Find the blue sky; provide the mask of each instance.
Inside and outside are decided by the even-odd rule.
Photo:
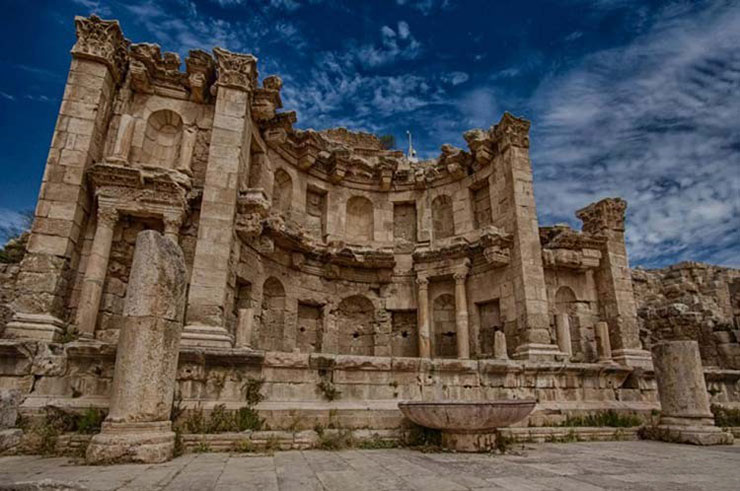
[[[490,127],[505,110],[532,120],[532,155],[538,213],[542,225],[565,222],[578,226],[574,210],[605,196],[621,196],[628,200],[628,246],[632,265],[656,267],[682,260],[698,260],[740,267],[740,1],[546,0],[535,1],[389,0],[358,1],[300,0],[0,0],[2,11],[0,70],[0,169],[0,221],[18,220],[17,212],[34,206],[74,42],[73,15],[93,13],[120,20],[126,36],[134,42],[154,42],[185,57],[188,49],[220,46],[258,56],[260,75],[281,74],[285,109],[298,111],[299,127],[321,129],[336,126],[393,135],[402,143],[406,129],[412,130],[421,156],[433,157],[444,142],[464,147],[462,132],[473,127]]]

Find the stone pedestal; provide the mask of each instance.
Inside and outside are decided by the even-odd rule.
[[[507,345],[506,340],[505,333],[502,331],[494,331],[494,358],[504,360],[508,359]]]
[[[442,439],[441,444],[444,449],[450,450],[458,452],[475,453],[492,452],[496,447],[496,430],[489,432],[474,432],[468,433],[460,432],[442,431],[441,435]]]
[[[661,406],[661,414],[656,438],[667,441],[703,445],[731,444],[733,440],[732,435],[715,426],[711,411],[697,341],[662,341],[653,346],[653,361]]]
[[[87,461],[93,463],[118,462],[162,462],[171,458],[174,448],[174,436],[169,419],[174,390],[185,303],[186,271],[183,253],[177,244],[154,231],[140,232],[137,241],[124,308],[122,326],[118,345],[109,414],[100,433],[93,438],[87,451]]]
[[[608,323],[604,322],[597,322],[595,326],[595,335],[597,343],[598,363],[612,363],[612,353],[609,335]]]

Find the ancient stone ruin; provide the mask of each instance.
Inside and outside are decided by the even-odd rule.
[[[156,44],[128,42],[117,21],[76,17],[77,39],[25,255],[20,263],[0,269],[0,330],[0,388],[20,395],[18,412],[28,420],[52,406],[74,412],[96,407],[109,413],[87,452],[90,460],[164,460],[172,454],[171,416],[244,410],[242,422],[256,410],[260,422],[248,427],[290,431],[280,448],[309,447],[321,428],[393,433],[407,424],[397,406],[399,401],[535,399],[538,406],[522,425],[551,427],[574,415],[605,411],[646,416],[660,408],[650,351],[644,350],[624,236],[626,202],[610,197],[577,211],[583,230],[562,226],[540,227],[536,215],[529,147],[529,122],[506,113],[493,127],[466,131],[467,150],[443,145],[439,157],[421,162],[383,146],[376,136],[340,129],[320,131],[294,129],[296,113],[282,110],[280,77],[268,75],[259,83],[256,57],[220,49],[190,52],[183,66],[177,53],[162,53]],[[714,368],[712,402],[740,402],[740,373]],[[214,447],[234,444],[224,436],[207,440]]]

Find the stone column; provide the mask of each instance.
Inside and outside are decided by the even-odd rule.
[[[77,41],[72,50],[72,60],[46,164],[26,254],[22,262],[17,282],[18,294],[11,307],[15,314],[5,331],[4,336],[54,341],[59,338],[66,323],[65,312],[65,299],[69,293],[71,270],[78,262],[82,232],[91,209],[91,202],[87,190],[85,170],[103,157],[103,144],[116,91],[127,66],[126,41],[117,21],[107,21],[91,15],[91,18],[75,17]]]
[[[652,355],[661,406],[661,415],[656,434],[657,439],[701,445],[731,444],[733,440],[732,434],[714,426],[698,345],[697,341],[661,341],[653,346]]]
[[[186,127],[183,134],[179,159],[177,170],[186,174],[192,177],[192,170],[191,165],[197,134],[197,130],[192,127]]]
[[[186,271],[184,256],[179,246],[155,231],[147,230],[138,235],[124,307],[123,320],[117,350],[109,414],[103,424],[101,433],[93,437],[87,451],[87,459],[89,463],[134,462],[154,463],[169,460],[173,455],[175,435],[171,430],[170,413],[175,387],[179,350],[185,303]]]
[[[500,122],[492,129],[491,135],[499,149],[493,163],[496,169],[491,178],[491,201],[493,216],[493,225],[512,235],[513,243],[510,252],[510,262],[502,272],[502,290],[507,293],[501,297],[502,306],[511,305],[508,309],[513,315],[507,316],[506,332],[511,332],[517,343],[513,358],[531,360],[551,360],[563,354],[551,342],[549,328],[550,322],[538,223],[534,197],[532,169],[529,154],[529,122],[505,113]]]
[[[176,244],[180,243],[179,242],[179,231],[182,224],[182,214],[173,215],[166,215],[163,217],[164,227],[164,236],[172,241]]]
[[[134,127],[134,118],[129,114],[122,114],[120,117],[119,125],[112,154],[108,159],[113,162],[128,163],[130,150]]]
[[[119,217],[118,211],[110,207],[103,207],[98,209],[98,221],[83,280],[77,312],[76,325],[81,336],[87,338],[94,338],[97,318],[108,266],[113,237],[114,229]]]
[[[201,208],[197,239],[190,283],[186,324],[183,334],[183,344],[198,346],[231,347],[233,339],[227,330],[226,315],[233,307],[230,303],[233,298],[230,290],[234,285],[234,276],[231,270],[232,256],[237,255],[234,229],[240,174],[249,172],[251,149],[252,121],[250,111],[250,99],[257,79],[256,60],[253,56],[233,53],[216,47],[214,51],[218,64],[219,77],[216,84],[217,92],[212,133]]]
[[[598,361],[600,363],[612,363],[612,353],[609,335],[608,324],[605,322],[597,322],[595,326],[595,335],[597,343]]]
[[[423,276],[418,276],[416,280],[418,291],[418,303],[417,307],[418,321],[418,345],[420,358],[431,358],[430,328],[429,311],[429,296],[428,291],[429,281],[427,277]]]
[[[576,216],[583,221],[583,232],[608,239],[602,247],[602,258],[594,276],[598,294],[601,317],[609,325],[609,336],[613,351],[614,360],[622,365],[650,368],[652,363],[650,353],[642,348],[639,336],[638,322],[631,275],[627,257],[624,230],[626,202],[618,198],[607,198],[577,211]]]
[[[565,313],[560,313],[556,315],[556,333],[559,350],[567,355],[569,360],[572,355],[572,348],[569,316]]]
[[[455,287],[456,328],[457,334],[457,353],[459,359],[469,359],[469,317],[467,305],[467,300],[466,281],[468,273],[467,269],[454,273]]]
[[[502,331],[494,331],[494,358],[504,360],[508,359],[507,345],[506,340],[505,333]]]
[[[239,309],[238,313],[237,326],[235,336],[235,346],[240,348],[251,347],[252,328],[253,324],[254,312],[254,308],[245,308]]]

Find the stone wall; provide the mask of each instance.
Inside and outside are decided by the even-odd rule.
[[[673,339],[693,339],[699,342],[702,360],[705,366],[717,366],[723,368],[740,369],[740,274],[740,270],[693,262],[684,262],[666,268],[653,270],[634,269],[632,275],[639,319],[641,340],[647,349],[658,340]]]
[[[0,336],[2,336],[5,326],[10,320],[12,316],[12,311],[9,304],[15,297],[15,287],[16,279],[20,269],[19,264],[7,263],[0,263]]]

